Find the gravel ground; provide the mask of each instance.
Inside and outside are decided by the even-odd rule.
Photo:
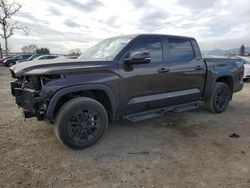
[[[111,125],[105,135],[98,143],[91,147],[80,151],[71,150],[60,144],[55,137],[52,126],[44,122],[38,122],[35,118],[24,120],[20,111],[15,104],[14,99],[10,94],[9,83],[11,79],[7,68],[0,68],[0,187],[99,187],[103,188],[118,187],[203,187],[250,187],[250,83],[246,83],[242,92],[235,94],[227,111],[222,114],[212,114],[206,111],[202,107],[196,112],[170,113],[161,118],[146,121],[138,123],[119,122],[115,125]],[[241,135],[237,138],[229,138],[232,133]]]

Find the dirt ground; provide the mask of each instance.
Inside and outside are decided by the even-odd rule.
[[[149,120],[139,123],[119,122],[115,125],[111,125],[105,135],[98,143],[91,147],[81,151],[70,150],[58,142],[54,134],[52,125],[32,119],[24,120],[20,111],[15,104],[14,99],[10,94],[9,83],[11,79],[7,68],[0,67],[0,187],[99,187],[103,188],[118,187],[193,187],[250,187],[250,82],[245,84],[243,91],[234,95],[233,100],[225,113],[216,115],[205,111],[202,107],[196,112],[170,113],[161,118]],[[240,138],[229,138],[232,133],[240,134]]]

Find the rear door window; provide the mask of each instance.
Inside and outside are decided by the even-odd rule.
[[[202,59],[202,56],[198,45],[196,41],[197,40],[192,39],[191,42],[195,53],[195,57],[201,59]]]
[[[192,45],[190,41],[191,40],[185,39],[174,39],[170,38],[168,39],[170,54],[170,62],[172,63],[176,63],[187,62],[193,60],[195,57]]]

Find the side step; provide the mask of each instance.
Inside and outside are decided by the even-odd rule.
[[[198,109],[199,105],[198,107],[198,103],[190,103],[185,105],[177,107],[172,111],[175,112],[181,112],[194,110]]]
[[[193,102],[189,103],[186,103],[184,104],[167,107],[160,108],[152,110],[150,110],[142,112],[130,114],[123,116],[123,119],[125,119],[132,122],[137,122],[153,118],[159,117],[164,115],[164,113],[169,112],[182,112],[187,111],[194,110],[198,109],[198,102]]]

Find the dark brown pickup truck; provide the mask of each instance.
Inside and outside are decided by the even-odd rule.
[[[202,59],[200,50],[195,39],[187,37],[149,34],[150,35],[129,35],[106,39],[91,48],[82,54],[78,60],[57,59],[40,62],[33,61],[16,64],[9,69],[16,80],[11,83],[12,94],[16,97],[16,103],[24,109],[25,118],[36,116],[38,120],[46,120],[54,125],[55,133],[58,139],[64,144],[72,148],[84,148],[96,142],[104,133],[108,126],[108,123],[123,118],[134,122],[162,115],[168,111],[178,112],[197,108],[197,101],[204,101],[209,111],[216,113],[224,112],[232,98],[234,92],[240,91],[243,87],[243,74],[244,70],[243,63],[240,59]]]

